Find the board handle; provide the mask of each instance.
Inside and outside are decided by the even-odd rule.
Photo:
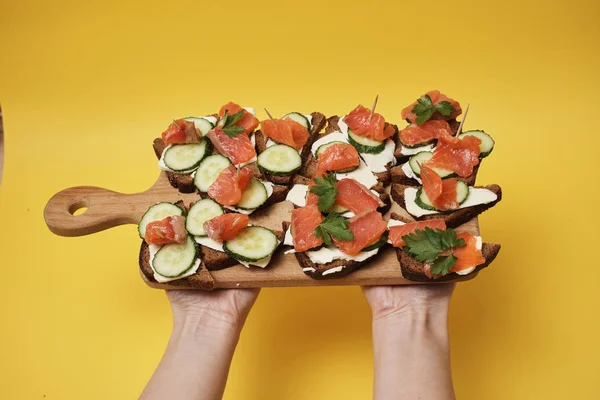
[[[47,225],[52,232],[61,236],[81,236],[94,233],[117,226],[130,223],[137,223],[139,218],[138,211],[132,206],[128,205],[126,197],[132,196],[97,187],[85,186],[67,188],[55,194],[48,202],[44,211],[44,217]]]

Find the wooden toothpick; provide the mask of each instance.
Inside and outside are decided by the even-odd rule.
[[[265,107],[264,109],[265,111],[268,116],[271,120],[275,120],[274,119],[267,109]]]
[[[470,104],[468,104],[466,108],[462,119],[459,125],[457,132],[457,136],[461,133],[464,122],[467,116]]]
[[[370,122],[374,114],[376,106],[377,106],[378,99],[378,95],[377,95],[374,101],[370,115],[369,120]]]

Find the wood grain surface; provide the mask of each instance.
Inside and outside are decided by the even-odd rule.
[[[182,199],[186,206],[200,198],[197,193],[183,194],[179,192],[170,185],[164,172],[161,172],[155,184],[146,191],[132,194],[124,194],[101,188],[85,186],[66,189],[54,195],[48,202],[44,211],[45,221],[51,231],[60,236],[79,236],[91,234],[123,224],[137,224],[141,217],[150,206],[160,201],[175,202]],[[241,265],[210,272],[215,281],[215,288],[241,288],[264,287],[305,286],[376,285],[416,284],[403,278],[395,252],[390,246],[385,246],[376,257],[364,267],[345,277],[336,279],[314,280],[303,273],[293,254],[286,254],[280,249],[275,253],[269,266],[264,269],[253,267],[249,269]],[[289,221],[293,204],[285,201],[251,215],[251,223],[274,229],[281,229],[281,221]],[[474,219],[456,230],[479,234],[478,219]],[[174,286],[147,281],[142,273],[142,278],[151,287],[169,290]],[[406,215],[406,211],[394,203],[390,211]],[[456,281],[470,280],[477,274],[471,274]],[[77,210],[86,207],[86,211],[78,215],[73,215]]]

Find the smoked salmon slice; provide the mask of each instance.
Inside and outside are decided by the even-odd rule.
[[[400,138],[402,143],[407,146],[416,146],[430,142],[442,136],[449,136],[453,134],[451,127],[445,120],[429,120],[420,125],[412,124],[400,131]]]
[[[439,174],[429,167],[429,164],[421,166],[421,174],[423,185],[423,190],[435,208],[441,211],[452,210],[458,208],[459,205],[457,199],[457,186],[458,180],[453,178],[442,180]]]
[[[471,175],[475,166],[479,164],[480,146],[481,140],[474,136],[466,136],[460,139],[448,135],[444,135],[439,137],[437,145],[433,153],[433,157],[427,161],[427,166],[434,168],[439,168],[452,171],[461,177],[465,178]]]
[[[165,145],[174,144],[200,143],[200,136],[197,132],[195,126],[193,122],[180,119],[181,120],[176,120],[168,127],[166,131],[162,133],[162,139]]]
[[[145,241],[149,244],[163,245],[173,243],[185,243],[188,235],[185,226],[185,217],[181,216],[170,216],[163,219],[164,220],[150,222],[146,227],[145,237]]]
[[[243,134],[248,135],[254,131],[259,125],[259,121],[254,115],[235,103],[229,102],[221,107],[218,115],[222,118],[227,110],[228,111],[228,115],[232,115],[242,110],[244,111],[243,116],[239,121],[234,124],[244,128]]]
[[[482,254],[481,250],[476,248],[477,238],[473,235],[466,232],[456,234],[458,238],[462,238],[466,242],[466,247],[454,248],[453,254],[457,259],[456,264],[452,267],[451,272],[455,272],[474,267],[482,264],[486,261]]]
[[[381,213],[373,210],[357,215],[349,220],[348,228],[353,232],[354,239],[350,241],[343,241],[332,237],[334,244],[343,252],[349,255],[356,255],[363,249],[373,244],[379,240],[387,228],[387,223],[383,219]]]
[[[448,97],[437,90],[433,90],[426,93],[431,98],[433,105],[443,101],[447,101],[454,107],[454,111],[449,115],[445,116],[436,111],[432,116],[431,119],[438,120],[438,119],[449,120],[454,119],[462,113],[462,110],[458,101],[455,100]],[[401,115],[403,119],[407,120],[412,123],[415,123],[417,116],[412,112],[413,108],[417,103],[416,101],[410,105],[402,110]]]
[[[430,220],[420,221],[408,223],[403,225],[397,225],[389,227],[389,239],[394,247],[402,247],[407,244],[402,240],[402,237],[410,234],[417,230],[423,230],[427,227],[433,229],[437,229],[446,230],[446,225],[444,220],[440,219],[432,219]]]
[[[442,193],[442,180],[440,176],[436,171],[428,167],[428,165],[424,164],[420,166],[421,168],[421,177],[423,184],[423,189],[428,197],[432,202],[436,200]]]
[[[454,210],[458,208],[459,204],[457,200],[457,186],[458,180],[455,178],[448,179],[442,180],[442,191],[440,196],[436,200],[432,200],[432,204],[436,209],[441,211]]]
[[[319,246],[323,243],[322,239],[315,236],[314,232],[317,227],[324,219],[317,206],[315,205],[309,205],[292,210],[291,219],[291,225],[294,248],[296,252],[303,252]]]
[[[205,222],[203,226],[208,236],[213,240],[221,242],[226,240],[230,240],[236,237],[239,231],[248,226],[249,218],[247,214],[233,213],[226,213],[213,218]]]
[[[234,137],[230,137],[223,131],[221,127],[216,127],[207,134],[207,136],[215,147],[219,153],[229,158],[234,165],[237,165],[251,161],[256,155],[256,151],[249,137],[244,134],[240,134]]]
[[[385,119],[380,113],[374,113],[370,119],[371,110],[359,105],[347,115],[345,116],[343,120],[348,126],[350,130],[357,135],[373,139],[379,141],[383,141],[394,135],[395,130],[391,125],[385,126]]]
[[[318,158],[317,163],[317,168],[316,176],[320,176],[327,171],[343,171],[353,169],[359,166],[360,162],[358,152],[353,145],[344,143],[330,145]]]
[[[253,172],[248,168],[244,167],[238,171],[233,165],[229,165],[229,167],[225,169],[220,173],[215,181],[210,186],[208,190],[208,195],[220,204],[230,206],[234,205],[240,202],[243,190],[250,182],[253,176]]]
[[[375,210],[380,207],[384,206],[384,204],[379,197],[374,194],[365,186],[354,179],[349,178],[345,178],[337,181],[337,194],[335,203],[353,212],[357,215],[368,210]]]
[[[284,144],[299,150],[305,145],[309,138],[309,134],[308,129],[299,123],[291,119],[287,118],[287,119],[266,120],[261,122],[261,132],[274,141],[278,143]]]

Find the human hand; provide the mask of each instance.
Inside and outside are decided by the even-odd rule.
[[[411,313],[418,313],[438,312],[447,313],[450,299],[455,285],[454,283],[447,283],[443,284],[419,285],[377,286],[366,286],[362,287],[363,292],[371,308],[374,320],[385,319],[393,316]]]
[[[173,313],[173,329],[170,340],[162,360],[141,396],[142,399],[221,399],[223,394],[231,361],[243,326],[247,316],[259,293],[259,289],[232,289],[230,290],[217,290],[210,292],[191,290],[168,290],[167,294]]]
[[[167,291],[167,296],[171,304],[175,323],[186,321],[200,321],[206,324],[215,324],[228,326],[240,330],[258,296],[260,289],[230,289],[228,290],[217,290],[209,292],[192,290],[171,290]]]
[[[455,284],[445,284],[385,286],[362,287],[363,291],[372,310],[373,317],[374,377],[374,399],[418,398],[450,400],[454,398],[450,369],[449,346],[447,323],[449,303]]]

